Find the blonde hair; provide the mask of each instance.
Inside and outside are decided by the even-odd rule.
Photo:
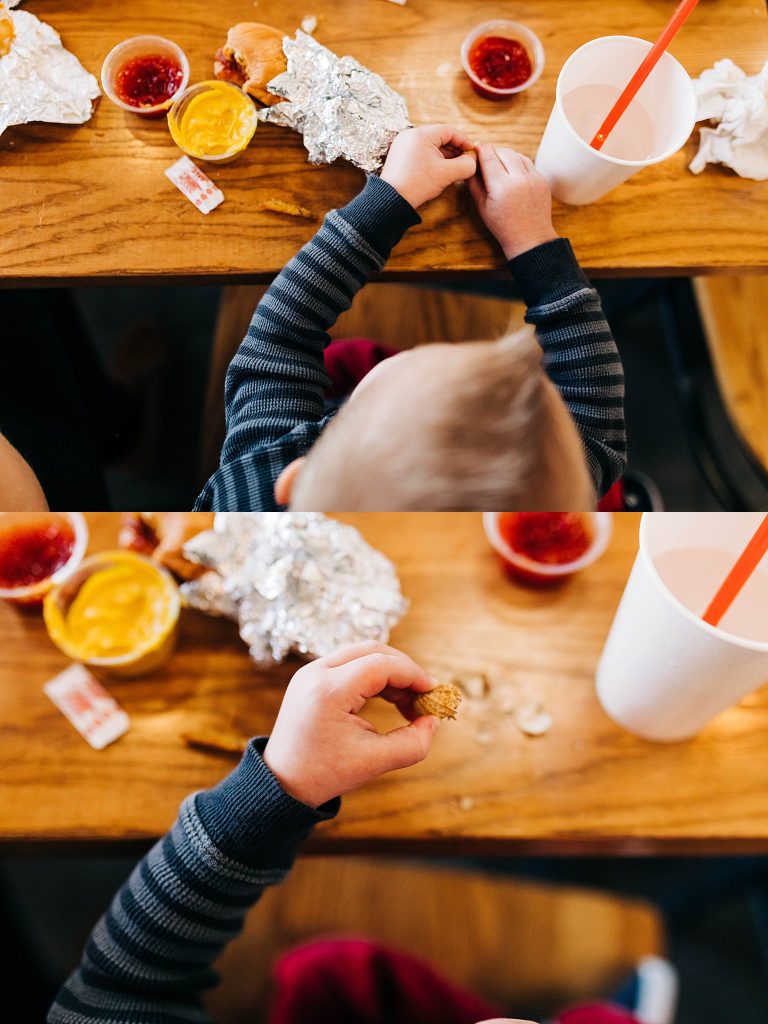
[[[541,351],[532,331],[525,329],[496,341],[420,347],[408,355],[396,389],[387,369],[344,406],[309,453],[293,487],[291,508],[299,511],[406,510],[551,510],[566,455],[558,444],[553,389],[541,366]],[[594,508],[594,499],[583,454],[579,447],[582,466],[570,503],[580,508]]]

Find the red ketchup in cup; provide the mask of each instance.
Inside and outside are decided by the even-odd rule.
[[[16,513],[0,514],[0,599],[21,605],[38,605],[56,580],[76,568],[85,550],[88,534],[85,522],[79,512],[49,512],[29,516]]]
[[[157,54],[137,57],[130,60],[117,71],[114,85],[117,96],[125,103],[140,110],[162,106],[171,101],[178,91],[184,77],[184,72],[180,63],[173,58]]]
[[[519,23],[499,19],[480,24],[468,34],[463,43],[461,52],[462,64],[474,90],[485,98],[496,100],[508,98],[532,86],[541,75],[545,60],[543,47],[538,37],[526,26]]]
[[[507,573],[516,578],[530,583],[545,584],[560,582],[595,561],[606,550],[612,531],[611,513],[569,513],[503,512],[484,514],[484,526],[488,538],[498,554]]]
[[[128,112],[151,118],[164,116],[173,101],[188,85],[190,72],[189,63],[183,50],[174,42],[163,37],[144,35],[130,38],[115,46],[106,57],[101,74],[102,85],[106,95],[115,105]]]
[[[469,64],[478,79],[497,90],[511,90],[523,84],[530,78],[533,69],[531,60],[526,49],[519,41],[499,36],[487,36],[476,41],[469,53]],[[494,95],[486,90],[484,94],[488,96]]]

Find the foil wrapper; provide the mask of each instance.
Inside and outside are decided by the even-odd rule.
[[[387,641],[391,629],[408,610],[393,564],[364,540],[357,530],[318,513],[218,513],[213,528],[194,537],[184,546],[185,557],[213,570],[181,586],[188,606],[235,620],[254,660],[260,664],[283,661],[290,653],[319,658],[346,644],[368,640]]]
[[[331,163],[341,156],[370,174],[380,170],[395,135],[411,125],[405,100],[379,76],[349,56],[339,57],[302,30],[296,30],[295,40],[285,36],[283,46],[288,62],[287,70],[268,84],[268,91],[286,100],[258,112],[262,121],[289,127],[301,133],[312,163]]]
[[[86,71],[75,56],[64,48],[59,35],[52,27],[26,11],[14,11],[10,16],[14,22],[15,38],[8,54],[0,58],[0,135],[9,126],[38,121],[68,124],[80,124],[90,120],[94,100],[101,95],[96,78]]]

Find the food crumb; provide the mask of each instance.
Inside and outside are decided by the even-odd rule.
[[[474,734],[475,741],[478,745],[487,746],[491,744],[493,737],[491,732],[484,730],[480,730]]]
[[[301,26],[302,31],[310,35],[314,33],[318,25],[318,17],[314,15],[307,15],[302,19]]]
[[[482,699],[488,694],[490,687],[488,676],[484,673],[471,673],[464,676],[457,676],[451,681],[461,689],[468,698],[475,699]]]
[[[515,713],[515,723],[517,727],[523,734],[533,737],[538,737],[548,733],[553,723],[551,716],[546,712],[542,704],[537,702],[530,702],[519,707]]]
[[[470,811],[474,808],[475,804],[475,800],[468,796],[464,796],[459,799],[458,803],[460,810],[466,812]]]
[[[442,63],[437,67],[436,72],[437,77],[443,78],[448,76],[451,72],[453,65],[448,61]]]

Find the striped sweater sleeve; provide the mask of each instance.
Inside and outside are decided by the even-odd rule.
[[[225,387],[226,434],[219,467],[194,506],[199,509],[275,510],[270,490],[283,467],[310,449],[324,424],[324,394],[330,382],[324,367],[323,352],[330,340],[327,332],[374,272],[382,269],[396,243],[421,218],[391,185],[372,175],[359,195],[343,209],[329,212],[321,229],[277,277],[255,311],[249,330],[227,372]]]
[[[289,870],[299,843],[317,822],[333,817],[339,808],[336,800],[315,811],[286,795],[260,757],[265,740],[252,741],[238,767],[215,789],[190,796],[183,804],[176,824],[138,865],[90,936],[80,967],[67,979],[48,1015],[47,1024],[210,1024],[201,1002],[201,993],[218,981],[211,966],[226,944],[240,932],[245,914],[267,886],[280,882]]]
[[[528,309],[526,320],[535,326],[544,354],[544,366],[550,378],[559,391],[580,433],[596,491],[601,496],[621,477],[626,465],[626,436],[624,416],[624,376],[618,349],[602,309],[599,295],[582,272],[568,240],[557,238],[510,260],[509,268],[521,290]]]

